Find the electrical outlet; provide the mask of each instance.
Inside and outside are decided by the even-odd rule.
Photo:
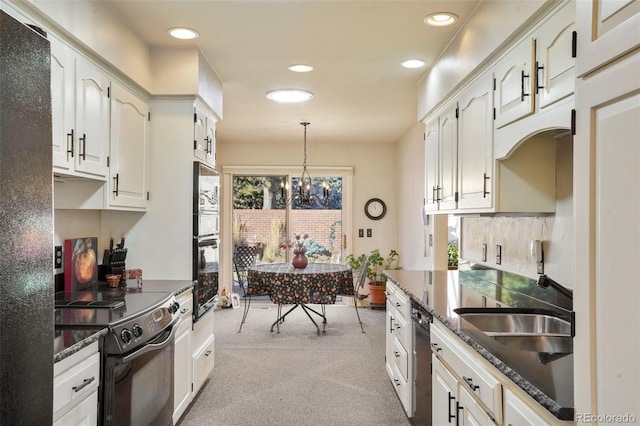
[[[482,261],[485,262],[487,261],[487,244],[485,243],[486,244],[482,244]]]
[[[429,247],[433,247],[433,234],[429,234]]]
[[[62,246],[55,246],[54,249],[54,265],[55,269],[62,268]]]
[[[359,229],[358,232],[358,236],[359,238],[363,238],[364,236],[364,229]]]
[[[502,249],[501,245],[496,245],[496,264],[500,265],[501,263],[502,253]]]
[[[371,228],[367,228],[367,237],[372,237],[372,230]]]

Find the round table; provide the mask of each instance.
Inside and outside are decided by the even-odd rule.
[[[309,263],[305,269],[296,269],[289,263],[278,263],[276,264],[263,264],[248,268],[247,285],[248,295],[257,295],[268,294],[273,302],[279,304],[278,318],[271,328],[280,324],[289,313],[299,306],[304,310],[315,325],[319,332],[319,328],[309,313],[310,310],[323,318],[323,324],[326,324],[326,318],[324,314],[324,305],[335,303],[336,295],[354,295],[353,276],[351,268],[343,264]],[[322,314],[307,306],[307,304],[323,304]],[[282,304],[294,304],[292,308],[283,315],[280,315]]]

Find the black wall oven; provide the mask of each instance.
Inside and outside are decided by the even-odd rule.
[[[219,239],[219,175],[215,170],[200,162],[194,161],[193,186],[193,264],[194,298],[193,321],[196,322],[216,304],[218,291]]]

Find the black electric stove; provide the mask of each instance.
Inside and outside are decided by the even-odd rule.
[[[161,332],[164,328],[175,320],[179,307],[172,293],[164,292],[141,292],[130,289],[117,288],[116,289],[74,292],[59,292],[55,294],[55,328],[59,331],[67,330],[82,331],[98,330],[107,328],[109,331],[105,339],[105,351],[112,353],[124,353],[143,345]]]

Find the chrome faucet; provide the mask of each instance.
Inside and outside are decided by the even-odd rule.
[[[544,274],[541,274],[537,282],[537,286],[543,288],[547,288],[550,286],[567,297],[572,300],[573,298],[573,294],[572,290],[565,287],[553,280],[548,277]]]

